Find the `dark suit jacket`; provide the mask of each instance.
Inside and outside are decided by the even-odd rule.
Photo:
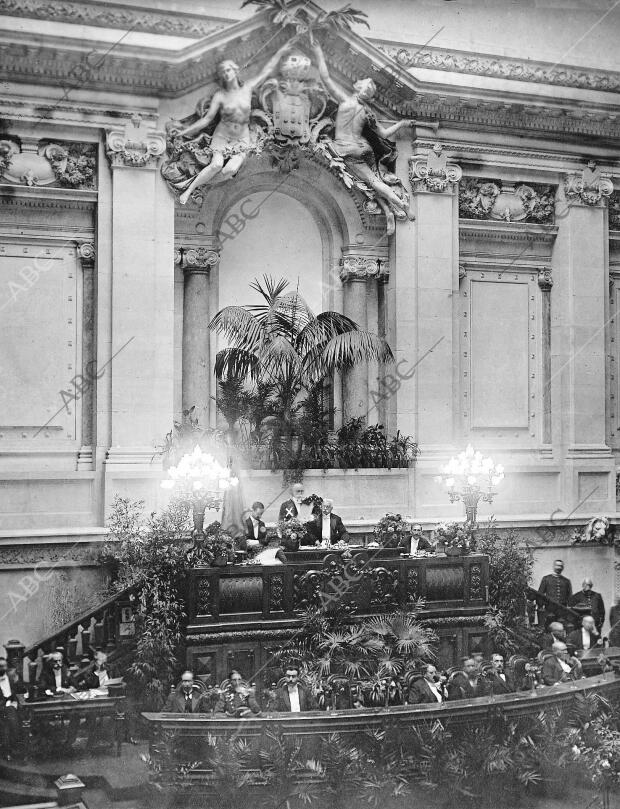
[[[237,692],[230,692],[225,699],[225,709],[226,713],[232,716],[240,716],[247,712],[247,708],[254,714],[260,713],[260,707],[252,693],[245,696]]]
[[[24,700],[23,696],[27,691],[26,686],[20,683],[16,676],[13,676],[9,673],[8,677],[11,690],[11,696],[5,699],[0,693],[0,708],[4,708],[9,701],[17,701],[19,706],[23,705]]]
[[[409,690],[408,699],[408,704],[420,704],[425,703],[434,704],[438,703],[436,696],[429,686],[427,681],[424,677],[420,677],[413,682]],[[442,684],[438,683],[437,687],[444,700],[448,697]]]
[[[572,586],[570,580],[562,575],[558,576],[554,574],[548,574],[542,578],[538,592],[544,595],[562,605],[567,606],[572,594]],[[550,604],[548,611],[551,612],[553,608]]]
[[[419,539],[417,549],[419,551],[432,551],[433,547],[431,543],[422,535]],[[409,542],[409,553],[411,553],[411,539]]]
[[[281,504],[279,511],[279,520],[291,519],[291,515],[293,517],[297,517],[298,513],[297,507],[295,503],[292,499],[288,499]],[[287,515],[287,511],[292,512]]]
[[[620,605],[616,605],[611,608],[609,617],[610,623],[609,646],[620,646]]]
[[[45,692],[48,690],[55,694],[57,694],[54,669],[50,666],[46,666],[42,672],[38,684],[39,697],[43,699],[49,696]],[[61,669],[61,688],[69,688],[74,685],[67,666],[63,665]]]
[[[583,650],[582,628],[579,628],[569,633],[566,643],[574,650]],[[590,633],[590,648],[594,648],[601,636],[598,633]]]
[[[457,674],[448,685],[448,697],[450,700],[463,699],[468,699],[488,695],[490,692],[490,686],[483,676],[479,676],[474,686],[464,674]]]
[[[179,686],[175,691],[170,694],[163,708],[163,712],[185,713],[185,703],[186,705],[185,695]],[[203,712],[202,704],[203,700],[203,696],[198,688],[194,685],[191,698],[191,713],[198,713]]]
[[[571,673],[565,673],[555,655],[549,655],[544,659],[542,670],[542,677],[545,685],[552,685],[558,682],[564,682],[577,679],[581,676],[581,667],[578,661],[573,658],[567,661],[572,668]]]
[[[276,689],[276,710],[282,712],[291,712],[291,707],[287,684]],[[310,692],[306,687],[299,683],[298,685],[300,708],[301,712],[313,710],[316,708],[313,697]]]
[[[249,517],[244,521],[245,531],[245,536],[238,540],[239,549],[244,551],[247,550],[247,540],[256,540],[252,519]],[[266,542],[267,534],[265,523],[261,520],[259,520],[259,533],[258,540]]]
[[[576,610],[583,615],[592,615],[599,631],[604,621],[605,615],[604,603],[600,593],[594,591],[584,592],[581,590],[569,598],[568,605]]]
[[[330,543],[335,544],[341,540],[348,541],[349,536],[339,515],[332,513],[330,515]],[[307,534],[305,544],[311,545],[322,541],[322,514],[317,516],[314,520],[306,524]]]
[[[100,687],[99,683],[99,679],[95,671],[94,661],[91,665],[77,674],[74,679],[74,685],[79,690],[95,689]],[[109,678],[113,678],[113,675],[108,667],[104,666]]]
[[[508,672],[504,672],[505,680],[496,674],[491,672],[487,677],[490,688],[492,694],[503,694],[515,692],[516,688],[513,678]]]

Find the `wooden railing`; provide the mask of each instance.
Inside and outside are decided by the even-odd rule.
[[[402,557],[397,554],[374,555],[369,551],[355,555],[348,562],[340,554],[329,553],[321,560],[311,551],[315,558],[305,561],[301,551],[290,564],[269,566],[249,565],[230,565],[226,567],[199,567],[190,571],[188,582],[188,631],[217,623],[248,623],[267,620],[290,619],[306,607],[339,602],[350,604],[361,615],[413,605],[419,598],[425,600],[423,614],[457,612],[461,615],[479,611],[488,604],[488,557],[474,554],[458,557],[433,556],[423,557]]]
[[[28,647],[24,647],[19,641],[10,641],[5,646],[10,663],[22,674],[25,682],[33,683],[38,677],[44,656],[58,649],[62,649],[65,661],[68,665],[77,664],[83,655],[91,655],[95,649],[100,649],[113,656],[118,652],[119,645],[124,640],[131,642],[131,621],[122,619],[129,618],[132,611],[131,605],[138,592],[137,586],[130,586],[85,612],[47,637]]]

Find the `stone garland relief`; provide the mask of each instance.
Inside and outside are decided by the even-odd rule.
[[[371,78],[355,82],[353,93],[347,92],[332,81],[319,43],[312,45],[315,62],[289,40],[268,62],[258,76],[240,83],[238,66],[230,59],[221,61],[217,68],[219,90],[198,104],[193,120],[170,121],[167,126],[167,151],[161,172],[183,205],[191,200],[201,205],[210,184],[234,177],[249,157],[269,157],[272,166],[284,172],[295,170],[303,157],[320,163],[334,173],[347,189],[361,194],[361,206],[370,215],[386,214],[388,233],[394,232],[394,221],[411,218],[408,194],[401,180],[395,173],[396,148],[390,137],[411,122],[403,120],[386,127],[380,126],[370,105],[377,87]]]
[[[411,157],[409,163],[409,176],[413,189],[441,193],[460,181],[462,177],[462,170],[457,164],[448,162],[447,156],[443,152],[443,146],[437,142],[425,157]]]
[[[597,166],[595,161],[591,160],[580,174],[571,174],[566,177],[564,187],[566,197],[568,204],[580,203],[591,206],[599,205],[604,197],[610,197],[613,191],[613,182],[603,174]]]
[[[27,138],[8,137],[0,141],[0,180],[5,183],[30,187],[47,186],[84,190],[96,190],[97,154],[97,144],[72,142],[50,142]]]
[[[530,222],[540,224],[552,224],[554,219],[555,193],[553,187],[534,184],[510,184],[504,181],[468,177],[461,180],[459,187],[459,215],[463,218],[513,222]]]

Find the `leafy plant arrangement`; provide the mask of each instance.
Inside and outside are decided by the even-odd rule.
[[[458,548],[462,550],[469,550],[470,546],[470,536],[465,524],[454,521],[440,523],[436,526],[435,531],[437,535],[439,545],[443,545],[449,548]]]
[[[401,515],[388,513],[380,519],[373,531],[377,543],[385,547],[398,547],[404,544],[406,536],[411,533],[409,523],[405,521]]]
[[[186,569],[185,543],[190,532],[190,527],[185,504],[174,500],[160,515],[144,515],[144,502],[115,496],[108,522],[112,539],[116,541],[105,544],[100,561],[111,565],[113,578],[111,585],[113,592],[118,592],[133,584],[137,585],[139,594],[136,607],[136,633],[137,643],[133,662],[129,670],[129,678],[145,710],[159,710],[168,692],[170,682],[177,665],[177,654],[181,638],[181,628],[185,613],[185,606],[179,592],[178,584]]]
[[[235,560],[236,543],[229,533],[223,530],[219,521],[214,521],[205,528],[204,535],[204,539],[197,544],[187,555],[188,564],[191,566],[202,564],[212,564],[217,560],[221,560],[222,563]]]
[[[294,551],[298,550],[302,540],[305,538],[307,532],[304,524],[296,518],[279,521],[277,531],[281,539],[281,543],[285,550]]]

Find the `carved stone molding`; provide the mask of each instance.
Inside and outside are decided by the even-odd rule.
[[[79,143],[56,143],[33,137],[15,135],[0,140],[0,178],[2,182],[29,187],[57,186],[82,190],[90,190],[95,188],[96,174],[96,145]]]
[[[459,281],[460,281],[464,280],[467,276],[467,269],[466,264],[463,263],[459,264]]]
[[[609,178],[605,177],[594,161],[589,161],[587,166],[582,170],[581,174],[572,174],[566,176],[564,185],[566,197],[568,204],[583,204],[591,206],[599,205],[604,197],[610,197],[613,191],[613,183]]]
[[[68,23],[154,33],[168,36],[173,35],[200,38],[230,25],[225,19],[209,18],[183,12],[147,11],[143,8],[134,10],[121,4],[107,3],[103,5],[82,0],[75,2],[68,0],[0,0],[0,13],[14,16]]]
[[[121,167],[130,168],[143,168],[156,169],[157,159],[164,154],[166,146],[165,134],[148,128],[148,125],[143,123],[138,116],[132,119],[125,129],[108,130],[106,138],[106,153],[113,169]]]
[[[541,224],[551,224],[554,220],[555,193],[551,187],[534,184],[509,184],[503,181],[469,177],[462,180],[459,187],[459,216],[466,219],[483,219],[507,222],[535,222]]]
[[[365,254],[347,254],[342,257],[340,261],[340,277],[343,283],[349,281],[365,281],[371,279],[386,281],[389,277],[389,268],[387,260],[376,256]]]
[[[620,230],[620,191],[613,191],[609,197],[608,204],[609,230]]]
[[[96,547],[86,544],[46,545],[41,543],[34,546],[7,546],[0,548],[0,566],[7,565],[20,565],[27,567],[36,565],[41,568],[62,566],[63,563],[77,563],[89,565],[96,564],[101,550]]]
[[[410,68],[414,67],[483,76],[500,79],[504,79],[612,92],[620,92],[620,73],[613,71],[598,70],[515,59],[500,56],[481,54],[473,54],[460,51],[428,47],[407,47],[382,43],[377,47],[403,67]]]
[[[538,285],[541,290],[546,292],[550,291],[553,285],[553,281],[552,272],[551,268],[547,267],[541,267],[538,271]]]
[[[443,154],[443,146],[437,142],[426,156],[412,157],[409,162],[409,177],[413,188],[417,191],[423,190],[437,193],[444,192],[460,181],[462,174],[462,170],[457,164],[449,162],[447,156]]]

